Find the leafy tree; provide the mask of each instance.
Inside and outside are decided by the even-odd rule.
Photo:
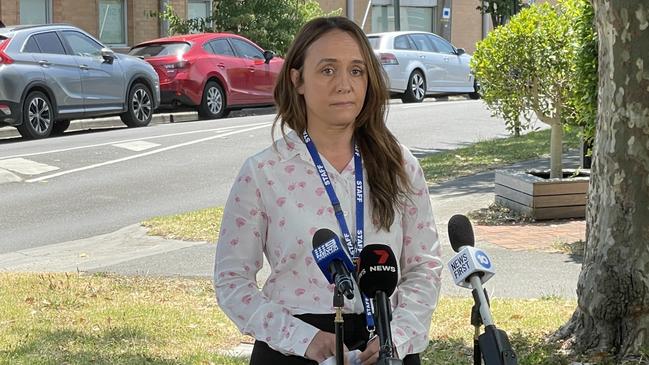
[[[571,110],[573,114],[569,116],[570,121],[569,125],[581,128],[583,138],[587,145],[592,145],[595,131],[595,123],[597,111],[598,83],[597,68],[598,70],[597,35],[596,26],[594,20],[594,11],[590,0],[575,0],[564,3],[570,18],[572,17],[575,40],[572,48],[574,60],[572,67],[573,81],[573,92],[568,101],[571,105]]]
[[[649,10],[646,0],[613,1],[609,0],[593,0],[599,41],[599,92],[596,129],[587,213],[587,240],[584,260],[577,287],[578,306],[569,322],[557,333],[557,337],[567,339],[567,344],[577,353],[588,353],[600,357],[607,354],[614,355],[614,363],[620,364],[629,359],[638,364],[646,362],[646,352],[649,347],[649,254],[647,247],[649,240],[649,132],[649,74],[644,65],[649,63]]]
[[[517,11],[521,9],[525,5],[520,0],[487,0],[481,1],[481,5],[477,7],[477,10],[490,14],[492,24],[494,28],[505,24]]]
[[[533,114],[551,127],[551,178],[562,178],[562,151],[563,125],[571,114],[570,105],[565,101],[570,98],[573,86],[573,79],[571,71],[574,55],[571,48],[574,37],[572,27],[573,21],[562,6],[554,7],[547,3],[531,5],[512,18],[509,23],[493,30],[483,41],[479,42],[471,64],[481,85],[480,93],[493,114],[504,119],[508,130],[516,134],[530,127]]]
[[[273,50],[281,54],[285,54],[294,36],[305,22],[315,17],[336,15],[340,13],[340,9],[330,13],[323,12],[318,3],[312,0],[221,0],[213,2],[213,14],[208,18],[183,19],[178,16],[170,4],[159,16],[169,22],[169,30],[171,34],[185,34],[193,32],[232,32],[246,37],[252,40],[263,48]]]

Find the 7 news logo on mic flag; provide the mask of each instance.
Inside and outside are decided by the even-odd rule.
[[[492,277],[495,272],[491,261],[487,254],[483,251],[470,246],[466,246],[448,262],[448,267],[450,272],[456,285],[468,288],[471,288],[471,284],[467,280],[471,274],[479,274],[481,283],[484,283]]]

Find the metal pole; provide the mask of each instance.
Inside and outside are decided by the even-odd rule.
[[[346,10],[347,18],[353,21],[355,21],[354,16],[354,0],[347,0],[346,3]]]
[[[168,21],[165,19],[160,19],[160,37],[165,37],[168,35],[169,25]],[[169,0],[161,0],[160,3],[160,13],[164,12],[169,2]]]
[[[399,31],[401,30],[400,21],[400,0],[393,0],[394,14],[394,19],[395,31]]]

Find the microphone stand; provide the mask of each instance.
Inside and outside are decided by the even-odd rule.
[[[334,291],[333,306],[335,309],[335,316],[334,320],[335,330],[335,347],[336,365],[344,365],[344,346],[343,342],[344,336],[344,321],[342,313],[342,310],[344,306],[344,298],[342,293],[336,287]]]
[[[393,356],[393,344],[391,336],[391,331],[390,322],[392,318],[390,306],[390,301],[386,293],[382,291],[377,291],[374,299],[375,315],[375,324],[379,341],[379,356],[376,365],[402,365],[403,362]]]
[[[491,317],[488,298],[478,275],[471,275],[470,282],[473,289],[472,293],[475,301],[475,305],[472,309],[472,314],[471,323],[476,327],[475,335],[479,333],[480,322],[483,322],[485,326],[485,332],[477,337],[477,343],[474,337],[474,364],[480,364],[480,354],[484,361],[484,365],[517,365],[517,357],[512,348],[507,335],[505,331],[496,328]],[[474,321],[474,312],[476,305],[479,311]]]

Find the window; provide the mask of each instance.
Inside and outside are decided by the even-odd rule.
[[[396,37],[394,40],[394,48],[396,49],[411,50],[416,50],[416,46],[415,46],[407,35],[403,35]]]
[[[63,36],[71,48],[74,55],[82,56],[87,57],[97,57],[101,56],[101,50],[103,47],[87,36],[81,33],[73,31],[64,31]]]
[[[410,2],[402,1],[400,9],[400,30],[405,31],[416,31],[435,32],[435,17],[436,3],[425,1],[420,3],[431,4],[424,6],[403,6],[403,4],[416,2]],[[395,31],[394,16],[394,7],[391,5],[372,5],[372,18],[371,31],[376,32]]]
[[[36,42],[41,53],[56,54],[66,54],[65,50],[61,41],[55,32],[48,32],[34,35]]]
[[[30,37],[28,41],[26,43],[23,49],[23,52],[30,53],[41,53],[41,52],[36,42],[35,37]]]
[[[201,18],[205,18],[211,16],[211,0],[188,0],[187,7],[188,7],[187,12],[187,19]]]
[[[432,36],[429,37],[437,49],[439,53],[455,54],[455,50],[452,45],[445,40],[438,37]]]
[[[253,59],[264,59],[263,53],[258,49],[252,45],[247,42],[243,41],[239,39],[233,39],[230,39],[239,56],[244,58]]]
[[[212,41],[207,45],[211,46],[212,51],[208,50],[208,52],[213,53],[217,55],[234,56],[234,53],[230,45],[226,39],[218,39],[213,41]]]
[[[126,25],[125,27],[126,11],[125,0],[99,0],[99,39],[106,44],[117,45],[126,45]]]
[[[51,22],[51,4],[50,0],[20,0],[20,24],[45,24]]]
[[[154,57],[174,55],[180,57],[184,54],[189,51],[190,47],[189,43],[179,42],[168,42],[170,43],[152,44],[148,44],[133,48],[128,54],[135,56],[148,57]]]
[[[435,52],[436,52],[436,50],[433,45],[428,36],[424,34],[411,34],[410,36],[411,38],[414,42],[416,46],[420,51]]]

